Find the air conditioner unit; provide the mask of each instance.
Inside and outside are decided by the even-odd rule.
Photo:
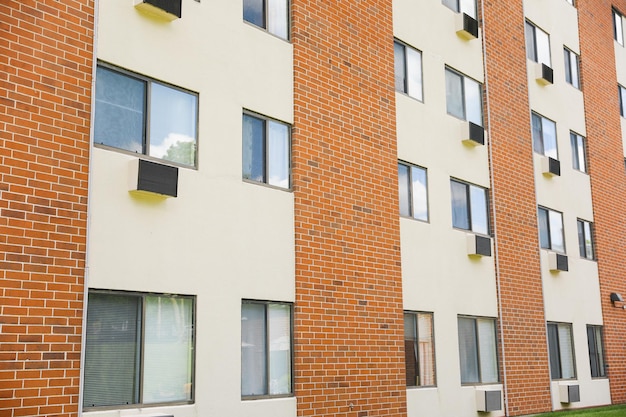
[[[501,390],[497,389],[476,388],[476,397],[477,411],[482,412],[487,412],[498,411],[502,409],[501,400]]]
[[[141,159],[133,159],[130,164],[129,175],[129,191],[140,193],[149,193],[167,197],[177,197],[178,173],[178,168]]]
[[[134,4],[136,9],[155,17],[168,21],[172,21],[182,16],[182,0],[134,0]]]
[[[464,13],[459,13],[456,17],[456,23],[455,21],[456,31],[457,35],[462,38],[466,40],[470,40],[475,39],[479,37],[479,25],[477,20],[470,16]]]
[[[542,85],[546,85],[553,84],[553,71],[550,67],[545,64],[541,63],[536,63],[536,81]]]
[[[575,384],[560,384],[559,387],[559,395],[561,403],[569,403],[580,402],[580,392],[579,385]]]
[[[548,262],[549,270],[552,272],[568,271],[568,257],[565,255],[553,252],[548,252]]]
[[[491,239],[488,237],[468,233],[466,236],[467,244],[468,255],[479,256],[491,256]]]
[[[551,157],[546,156],[541,159],[541,165],[542,173],[547,176],[560,176],[560,161],[557,160]]]
[[[485,141],[485,131],[483,127],[472,122],[467,122],[463,121],[461,124],[461,137],[463,143],[471,146],[484,145]]]

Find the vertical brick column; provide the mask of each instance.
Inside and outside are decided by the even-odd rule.
[[[626,13],[626,1],[578,0],[582,88],[584,96],[588,151],[588,170],[590,175],[594,217],[595,237],[604,325],[604,337],[612,401],[616,403],[626,403],[626,311],[610,304],[610,292],[617,292],[626,296],[626,173],[624,166],[623,141],[621,133],[615,56],[613,34],[612,5],[616,6],[622,13]]]
[[[0,5],[0,416],[76,416],[78,405],[86,225],[90,108],[94,13],[92,0],[1,0]]]
[[[484,22],[486,81],[490,112],[489,124],[493,203],[497,244],[497,278],[500,288],[501,329],[500,338],[503,357],[506,362],[506,391],[510,416],[536,413],[551,410],[550,381],[538,235],[537,206],[534,184],[533,158],[526,64],[523,1],[514,1],[484,0]]]
[[[378,416],[393,417],[406,415],[406,397],[404,373],[402,289],[401,281],[394,90],[393,41],[391,0],[375,0],[364,2],[316,0],[293,0],[293,26],[295,107],[293,141],[293,174],[295,205],[296,282],[295,333],[295,389],[298,400],[298,416]]]

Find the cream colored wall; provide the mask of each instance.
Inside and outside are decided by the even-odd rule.
[[[593,222],[593,211],[589,176],[572,168],[572,155],[569,135],[571,130],[586,137],[583,92],[566,83],[563,52],[564,46],[579,54],[577,10],[564,0],[524,0],[526,18],[549,34],[554,81],[554,85],[542,86],[535,81],[535,63],[528,59],[529,95],[531,110],[556,122],[558,155],[561,165],[561,176],[547,177],[541,171],[541,155],[534,153],[536,191],[538,204],[563,213],[566,252],[570,271],[555,273],[548,271],[548,250],[541,251],[545,314],[548,321],[572,323],[577,375],[576,382],[580,385],[581,401],[570,405],[560,403],[557,380],[552,382],[553,409],[576,408],[610,403],[608,380],[591,380],[586,329],[587,324],[601,325],[602,321],[597,262],[581,258],[578,251],[577,218]]]
[[[296,398],[242,401],[240,388],[241,302],[243,298],[294,302],[294,260],[293,197],[291,192],[242,181],[241,166],[242,155],[241,122],[244,108],[290,123],[293,119],[293,65],[291,44],[242,21],[242,1],[217,2],[182,0],[182,19],[167,23],[137,12],[131,0],[101,0],[99,4],[97,57],[101,60],[197,92],[199,96],[198,169],[179,168],[178,197],[165,199],[137,196],[128,192],[129,165],[134,156],[95,147],[92,153],[89,252],[89,287],[94,288],[196,295],[196,348],[195,405],[138,408],[84,413],[90,416],[118,416],[163,413],[181,417],[211,415],[276,417],[296,415]]]
[[[466,42],[455,34],[456,14],[437,0],[412,1],[408,0],[394,0],[394,36],[422,52],[424,98],[423,103],[401,93],[396,93],[398,146],[398,159],[427,168],[428,176],[429,222],[424,222],[405,218],[401,218],[401,231],[404,309],[409,310],[434,312],[435,351],[437,388],[407,388],[407,407],[409,416],[476,416],[475,387],[461,387],[458,344],[458,315],[498,317],[493,257],[474,258],[467,255],[466,238],[467,232],[452,228],[450,177],[489,188],[489,172],[487,147],[463,145],[461,131],[468,124],[446,113],[445,72],[446,65],[479,82],[484,83],[481,38]]]

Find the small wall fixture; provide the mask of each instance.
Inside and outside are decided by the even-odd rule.
[[[611,303],[612,303],[614,307],[619,307],[615,304],[618,303],[622,303],[621,309],[626,309],[626,304],[625,306],[624,301],[622,295],[618,293],[611,293],[610,296]]]

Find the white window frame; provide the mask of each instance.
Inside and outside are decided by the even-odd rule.
[[[465,182],[457,179],[451,178],[450,182],[451,188],[452,222],[454,228],[471,231],[476,234],[489,235],[490,231],[489,212],[489,202],[488,189],[483,187]],[[455,202],[455,194],[454,189],[455,185],[465,187],[465,195],[464,206],[458,203],[464,203],[459,201]],[[468,227],[458,221],[455,221],[455,206],[457,203],[459,209],[464,209],[464,217],[467,221]]]
[[[447,66],[445,67],[446,88],[446,110],[448,114],[460,119],[469,121],[479,126],[483,126],[483,85],[479,82]],[[453,78],[460,81],[460,92],[452,91],[451,84]],[[456,106],[453,104],[460,104],[462,108],[460,112],[454,110]],[[461,97],[457,97],[457,94],[461,94]]]
[[[533,146],[534,151],[542,155],[551,157],[554,159],[558,160],[558,142],[556,122],[541,115],[535,112],[531,112],[531,123]],[[535,129],[536,122],[539,129]],[[553,141],[548,142],[551,138],[554,137]]]
[[[403,217],[412,218],[418,220],[425,221],[429,221],[428,184],[427,169],[419,166],[400,161],[398,162],[399,178],[400,214]],[[401,183],[400,169],[405,168],[407,173],[407,182]]]
[[[290,13],[291,5],[289,0],[243,0],[243,17],[244,21],[256,27],[263,29],[269,33],[289,42],[291,29],[290,24]],[[251,15],[246,16],[246,10],[251,10],[256,6],[260,6],[264,10],[256,10],[262,14],[258,20],[254,19]]]
[[[612,9],[613,18],[614,40],[623,47],[624,45],[624,24],[623,15],[615,9]]]
[[[590,359],[590,370],[592,378],[607,378],[605,355],[603,326],[599,325],[587,325],[588,346]]]
[[[595,258],[595,247],[594,242],[593,223],[582,219],[577,219],[577,226],[579,245],[579,253],[580,257],[585,259],[594,260]]]
[[[494,318],[463,316],[458,316],[458,333],[461,385],[488,384],[499,383],[499,365],[497,336],[496,319]],[[462,321],[469,327],[473,325],[473,334],[469,335],[464,335],[462,331]],[[475,367],[476,375],[473,377],[464,372],[464,368]],[[468,340],[464,336],[470,336]]]
[[[586,148],[586,138],[570,130],[570,140],[572,152],[572,165],[573,169],[577,170],[584,173],[587,173]]]
[[[404,341],[405,345],[405,353],[406,383],[407,387],[431,387],[436,386],[436,367],[435,354],[434,331],[434,316],[432,312],[426,312],[404,311],[405,335]],[[415,363],[415,369],[409,369],[409,363]],[[415,379],[411,378],[411,374],[415,374]]]
[[[539,206],[538,211],[538,219],[540,242],[540,246],[542,249],[546,249],[562,253],[566,252],[563,216],[561,212],[549,209],[545,207]],[[545,226],[541,219],[542,217],[541,213],[545,213]]]
[[[403,93],[422,102],[423,100],[423,79],[422,52],[395,38],[394,43],[395,87],[396,91]]]
[[[565,77],[567,83],[580,90],[580,63],[578,54],[565,47],[564,48]]]
[[[620,107],[620,116],[626,118],[626,87],[621,86],[623,85],[618,85],[618,91]]]
[[[531,22],[527,20],[525,27],[527,58],[532,60],[532,61],[544,64],[549,67],[552,67],[551,61],[550,40],[549,34]]]
[[[547,325],[550,366],[551,380],[561,380],[576,379],[576,365],[572,325],[569,323],[564,323],[548,322]]]
[[[442,0],[442,4],[457,13],[464,13],[477,20],[477,8],[475,0]]]

